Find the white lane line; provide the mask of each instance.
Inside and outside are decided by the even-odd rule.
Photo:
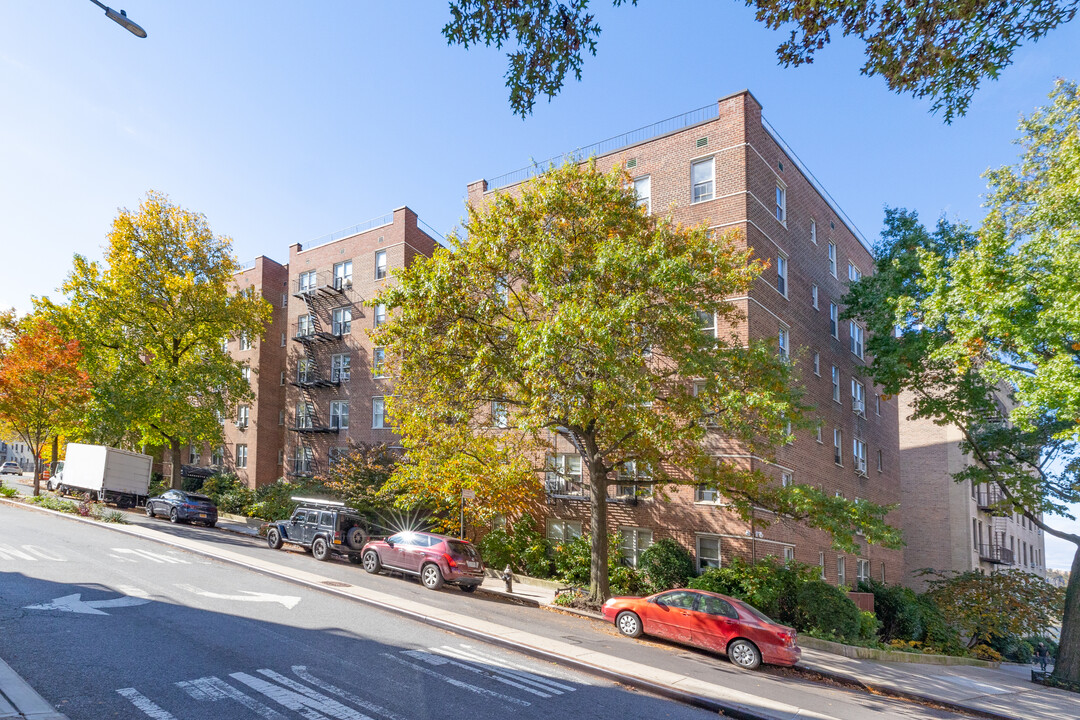
[[[169,563],[170,564],[190,564],[187,560],[156,554],[144,549],[128,548],[112,548],[113,552],[133,555],[139,558],[146,559],[161,564]]]
[[[407,720],[405,717],[362,698],[346,690],[337,687],[314,676],[308,672],[306,666],[292,666],[292,672],[306,682],[332,694],[336,695],[357,706],[374,713],[384,716],[390,720]]]
[[[439,656],[444,662],[502,683],[544,698],[550,698],[551,694],[540,691],[528,686],[503,677],[495,671],[467,664],[440,654]],[[429,658],[437,657],[431,653],[423,651],[403,651],[403,653],[413,658],[427,662]]]
[[[521,706],[531,706],[530,702],[494,691],[469,684],[451,677],[436,672],[428,668],[405,660],[390,653],[382,653],[382,656],[412,668],[424,674],[435,677],[461,689],[495,698]]]
[[[527,671],[515,668],[510,662],[477,656],[465,650],[449,646],[445,646],[440,649],[432,648],[432,651],[448,654],[460,660],[495,667],[492,671],[504,674],[514,679],[531,684],[543,690],[558,694],[575,691],[575,688],[545,677],[537,675]]]
[[[326,720],[327,716],[341,720],[372,720],[371,718],[329,698],[324,702],[312,698],[304,694],[299,694],[289,689],[241,672],[230,674],[230,676],[283,706],[300,714],[308,720]],[[322,711],[328,714],[323,716]]]
[[[556,695],[562,695],[563,691],[546,685],[532,678],[522,677],[522,673],[499,666],[491,660],[479,659],[469,656],[448,645],[441,648],[429,648],[430,652],[458,661],[478,666],[484,672],[497,674],[513,681],[521,682],[543,691],[535,694],[544,695],[544,692]]]
[[[578,682],[578,680],[561,669],[555,668],[545,669],[546,674],[538,677],[546,682],[548,682],[555,678],[569,683]],[[534,674],[535,670],[531,668],[519,661],[512,661],[501,657],[499,661],[502,666],[515,668],[529,674]],[[466,643],[461,643],[458,647],[460,652],[473,655],[482,659],[487,659],[484,654],[485,650]],[[572,686],[561,686],[573,690],[577,690]]]
[[[177,720],[173,715],[160,707],[139,692],[134,688],[118,689],[116,692],[128,700],[146,715],[154,720]]]
[[[259,673],[281,684],[314,700],[321,702],[324,706],[336,709],[340,712],[346,711],[350,714],[346,717],[360,720],[372,720],[372,718],[344,705],[329,697],[307,687],[291,679],[269,669],[259,669]],[[378,712],[376,709],[371,711]]]
[[[15,547],[4,544],[0,544],[0,560],[4,560],[19,559],[31,561],[36,561],[36,558],[17,549]]]
[[[214,702],[226,699],[234,700],[266,720],[287,720],[284,715],[254,699],[221,679],[211,676],[189,681],[179,682],[175,684],[189,694],[193,699]]]
[[[23,545],[22,548],[26,551],[38,556],[46,560],[58,562],[63,562],[67,559],[51,551],[34,545]]]

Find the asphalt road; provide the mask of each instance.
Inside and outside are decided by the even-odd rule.
[[[580,645],[617,657],[680,673],[708,682],[805,708],[843,720],[864,720],[868,712],[881,720],[916,720],[960,717],[949,712],[814,681],[797,672],[783,669],[767,669],[763,672],[747,673],[734,667],[724,658],[661,641],[626,639],[607,624],[465,594],[451,587],[439,592],[428,591],[413,579],[398,576],[368,575],[360,568],[341,561],[318,563],[310,555],[297,550],[270,551],[261,541],[221,531],[186,525],[173,525],[164,519],[151,520],[133,512],[129,517],[133,523],[154,528],[164,534],[198,539],[254,558],[267,559],[284,567],[316,572],[328,578],[377,590],[514,628]],[[150,542],[150,549],[162,552],[161,547]],[[248,573],[234,568],[233,573]]]
[[[73,720],[150,717],[156,720],[271,718],[411,719],[436,718],[547,718],[561,713],[583,718],[644,717],[691,719],[708,717],[709,713],[458,636],[401,617],[186,552],[37,512],[0,504],[0,655],[48,700]]]

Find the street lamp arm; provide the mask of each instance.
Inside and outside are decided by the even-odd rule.
[[[142,38],[147,38],[147,33],[143,28],[128,18],[124,10],[115,11],[98,0],[89,0],[104,10],[107,17],[123,27],[136,36]]]

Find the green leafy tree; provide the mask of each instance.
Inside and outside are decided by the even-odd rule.
[[[1077,545],[1064,607],[1061,652],[1054,674],[1071,682],[1080,682],[1080,535],[1053,528],[1043,518],[1051,514],[1071,518],[1068,505],[1080,501],[1080,462],[1075,453],[1080,427],[1080,140],[1080,95],[1075,84],[1061,81],[1051,95],[1051,103],[1021,121],[1021,162],[989,172],[989,210],[979,230],[941,221],[932,233],[922,226],[913,212],[887,210],[875,275],[862,278],[845,299],[848,316],[861,318],[871,331],[867,349],[874,359],[867,371],[886,393],[912,391],[914,416],[957,427],[962,433],[961,448],[976,460],[953,477],[997,498],[997,512],[1020,514],[1045,533]]]
[[[347,452],[335,458],[323,475],[317,476],[316,480],[343,499],[350,506],[363,512],[377,513],[387,508],[390,502],[380,493],[390,477],[398,459],[396,453],[385,444],[351,443]]]
[[[609,484],[635,485],[639,491],[692,483],[718,489],[744,519],[758,506],[830,531],[842,547],[854,547],[853,532],[862,528],[869,542],[897,542],[897,533],[882,522],[886,508],[828,496],[810,485],[785,488],[763,474],[710,454],[703,443],[709,426],[757,456],[769,458],[787,438],[786,421],[799,422],[803,410],[789,364],[768,344],[746,341],[733,332],[716,337],[702,331],[702,315],[716,318],[717,328],[734,327],[742,312],[725,299],[743,294],[762,267],[731,235],[712,237],[705,227],[687,228],[641,211],[621,169],[602,175],[592,165],[555,168],[523,186],[520,196],[500,194],[485,207],[469,209],[468,239],[450,238],[451,248],[414,262],[381,297],[394,316],[375,336],[394,368],[395,394],[388,405],[412,468],[427,468],[413,477],[421,488],[425,476],[442,477],[440,468],[475,462],[479,451],[489,459],[477,469],[498,477],[500,462],[519,480],[499,491],[538,497],[545,461],[561,437],[580,456],[591,516],[592,564],[590,591],[594,600],[608,596],[607,496]],[[430,443],[432,433],[448,442]]]
[[[863,75],[884,77],[890,90],[933,99],[933,111],[943,111],[947,122],[964,113],[983,79],[995,79],[1012,61],[1013,52],[1025,41],[1035,42],[1059,25],[1074,19],[1077,0],[1033,0],[968,3],[955,0],[940,3],[891,1],[850,3],[801,0],[745,0],[746,6],[755,8],[757,20],[774,30],[791,27],[790,38],[776,49],[781,66],[797,66],[813,62],[814,55],[830,42],[834,33],[857,38],[865,44]],[[512,111],[523,117],[531,113],[538,95],[557,96],[570,72],[580,81],[584,53],[595,55],[601,29],[586,0],[555,1],[551,0],[453,0],[450,4],[451,20],[442,30],[450,44],[502,47],[513,38],[517,48],[508,53],[509,66],[506,75]],[[613,6],[627,5],[627,0],[613,0]]]
[[[165,195],[150,192],[137,211],[121,210],[110,231],[103,265],[76,254],[73,269],[63,286],[69,302],[62,306],[43,300],[38,303],[67,333],[78,339],[85,350],[84,365],[94,382],[94,402],[84,424],[102,423],[111,429],[104,434],[111,437],[136,437],[140,443],[169,448],[172,465],[171,487],[180,488],[181,448],[189,444],[221,445],[223,420],[234,416],[237,403],[252,398],[251,386],[241,375],[242,364],[232,358],[222,344],[227,337],[244,335],[254,340],[262,335],[271,314],[270,304],[249,290],[237,292],[231,283],[238,268],[228,237],[214,236],[204,216],[173,205]]]

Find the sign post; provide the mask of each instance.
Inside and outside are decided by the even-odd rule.
[[[463,489],[461,495],[460,516],[459,537],[464,540],[464,508],[466,499],[475,499],[475,491],[471,489]]]

